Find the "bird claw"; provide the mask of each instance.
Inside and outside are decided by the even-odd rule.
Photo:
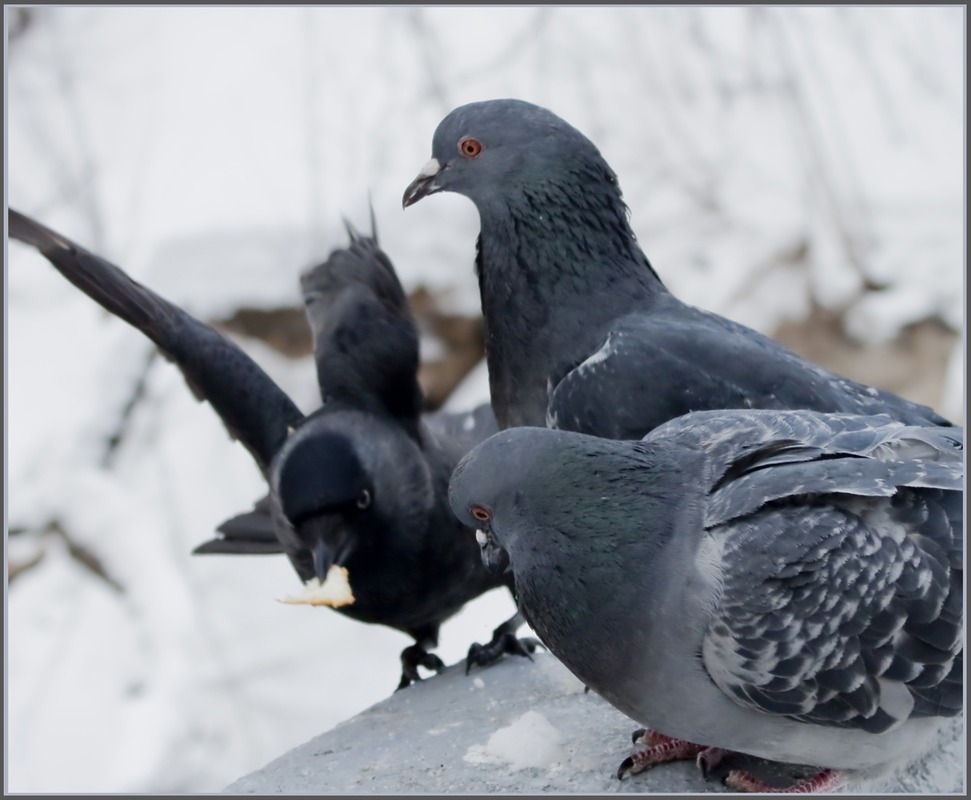
[[[737,792],[756,793],[813,793],[832,792],[845,784],[845,776],[837,770],[829,769],[824,769],[809,777],[781,787],[771,785],[746,772],[738,770],[731,770],[724,781],[725,786]]]
[[[622,780],[626,774],[636,774],[659,764],[677,760],[695,759],[707,779],[706,770],[718,763],[727,752],[671,737],[648,728],[640,728],[632,734],[632,742],[638,749],[621,763],[617,771],[617,779]]]
[[[712,770],[720,764],[723,760],[731,751],[715,747],[707,747],[698,753],[696,759],[696,765],[707,783]]]
[[[423,680],[418,671],[419,666],[439,673],[445,669],[445,664],[436,654],[430,653],[419,645],[415,644],[403,649],[400,658],[402,665],[402,675],[398,686],[396,690],[400,690],[409,686],[414,683]]]
[[[469,674],[472,665],[484,666],[493,663],[506,654],[523,656],[532,661],[532,654],[537,648],[542,646],[540,641],[531,637],[519,638],[507,631],[497,631],[492,640],[484,645],[475,642],[470,646],[466,660],[466,674]]]

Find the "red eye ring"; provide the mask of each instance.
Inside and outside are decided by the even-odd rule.
[[[478,505],[474,505],[470,507],[470,512],[473,517],[480,522],[488,522],[492,516],[490,511],[482,506]]]
[[[463,138],[459,141],[458,148],[461,155],[470,158],[475,158],[480,154],[483,148],[480,142],[472,137],[468,136]]]

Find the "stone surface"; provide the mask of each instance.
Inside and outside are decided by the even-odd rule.
[[[615,776],[618,765],[630,752],[630,733],[639,726],[594,693],[585,693],[583,685],[551,655],[538,652],[533,663],[513,657],[465,676],[464,662],[394,695],[228,786],[231,793],[690,793],[725,791],[719,779],[725,768],[739,766],[758,772],[769,782],[784,772],[796,775],[800,768],[766,764],[743,756],[723,765],[708,783],[690,762],[666,764],[619,782]],[[963,716],[943,728],[938,746],[896,777],[877,785],[853,787],[853,791],[870,789],[890,792],[963,793],[965,788],[965,737]]]

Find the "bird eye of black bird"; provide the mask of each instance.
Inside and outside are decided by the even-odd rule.
[[[363,489],[356,499],[356,506],[361,510],[368,508],[371,503],[371,494],[368,489]]]
[[[475,519],[481,522],[488,522],[491,518],[491,514],[489,510],[479,505],[474,505],[470,507],[470,512]]]
[[[465,137],[459,141],[459,150],[461,154],[474,159],[482,150],[482,146],[480,142],[474,138],[470,137]]]

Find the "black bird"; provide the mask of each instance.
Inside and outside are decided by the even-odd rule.
[[[355,602],[335,609],[353,619],[398,629],[416,640],[403,651],[400,688],[419,678],[418,666],[439,670],[444,664],[428,650],[436,645],[441,623],[472,599],[497,586],[511,586],[511,576],[493,576],[482,566],[473,535],[452,516],[447,503],[447,483],[454,464],[474,443],[496,429],[488,410],[433,425],[420,418],[422,395],[417,381],[418,337],[394,269],[372,238],[358,237],[303,279],[303,290],[315,342],[323,406],[306,417],[263,370],[226,337],[127,276],[122,270],[12,208],[8,213],[9,236],[36,248],[72,283],[113,314],[140,330],[180,369],[197,398],[210,402],[232,436],[247,448],[269,483],[269,498],[257,505],[248,535],[223,544],[223,552],[270,552],[282,548],[302,581],[325,580],[332,563],[346,568]],[[518,614],[498,628],[490,644],[470,648],[470,663],[488,663],[507,651],[529,655],[534,642],[514,638],[521,619]],[[266,513],[272,522],[276,545],[267,539]],[[468,424],[470,428],[457,437],[446,430]]]
[[[663,422],[691,411],[724,408],[806,409],[866,414],[885,413],[911,424],[950,425],[930,409],[826,371],[749,328],[681,302],[667,290],[635,240],[616,176],[591,141],[552,112],[520,100],[507,99],[472,103],[453,110],[439,125],[433,137],[432,158],[403,194],[406,207],[433,193],[447,191],[463,194],[477,206],[481,224],[476,261],[486,332],[486,346],[493,407],[501,429],[519,425],[559,427],[609,438],[637,439]]]
[[[963,705],[963,428],[907,426],[888,417],[824,414],[807,411],[728,410],[690,413],[657,428],[641,441],[619,441],[548,428],[514,428],[500,432],[472,450],[455,469],[450,488],[452,509],[477,534],[485,562],[499,571],[510,566],[521,610],[544,644],[578,677],[615,706],[650,729],[635,733],[644,746],[621,765],[619,777],[671,759],[694,758],[705,773],[732,750],[787,764],[815,765],[820,771],[788,790],[820,792],[859,778],[873,778],[922,752],[944,721],[961,713]],[[778,791],[737,770],[726,781],[735,790]]]

